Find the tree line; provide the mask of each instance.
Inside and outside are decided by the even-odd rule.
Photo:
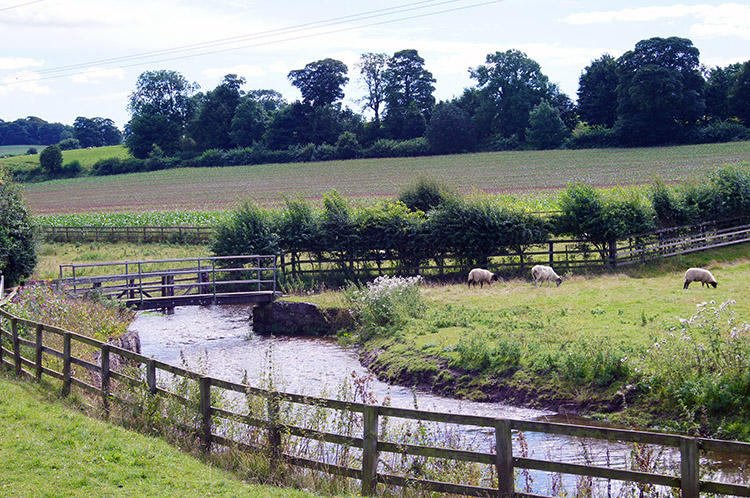
[[[546,77],[538,63],[516,49],[488,54],[484,64],[468,69],[475,85],[449,101],[435,102],[433,76],[416,50],[362,54],[356,65],[365,94],[360,103],[372,118],[342,106],[343,88],[349,81],[349,69],[343,62],[329,58],[313,62],[288,74],[289,81],[301,91],[302,99],[289,103],[275,90],[243,90],[245,78],[227,74],[216,88],[204,93],[174,70],[148,71],[141,74],[128,104],[132,117],[125,130],[125,142],[136,159],[163,156],[194,160],[204,154],[212,161],[231,165],[239,153],[226,155],[226,151],[245,149],[241,155],[250,161],[283,160],[320,160],[342,158],[454,153],[529,148],[640,146],[748,139],[750,119],[750,61],[706,70],[700,65],[699,51],[688,38],[656,38],[639,41],[634,48],[618,58],[605,54],[585,68],[580,76],[577,105]]]
[[[38,117],[31,116],[23,119],[7,122],[0,119],[0,145],[56,145],[63,150],[114,145],[122,144],[123,137],[122,133],[111,119],[98,117],[91,118],[77,117],[72,126],[59,123],[50,123]]]

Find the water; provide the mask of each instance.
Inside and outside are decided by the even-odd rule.
[[[367,369],[362,366],[354,349],[340,346],[335,339],[310,337],[264,337],[254,334],[249,321],[250,309],[246,306],[178,307],[172,315],[142,311],[130,327],[141,335],[142,354],[181,367],[185,360],[189,369],[201,371],[209,376],[236,382],[246,379],[250,385],[260,385],[264,375],[273,370],[274,382],[280,391],[333,398],[346,380],[368,375]],[[426,410],[524,420],[537,420],[594,425],[593,421],[543,410],[517,407],[501,403],[486,403],[454,399],[373,380],[371,384],[372,393],[379,402],[388,398],[391,406]],[[530,450],[528,456],[532,458],[624,468],[628,466],[632,445],[527,432],[526,437]],[[492,445],[491,433],[482,428],[464,430],[464,438],[471,441],[475,449],[486,450]],[[661,472],[673,474],[673,469],[679,468],[679,455],[670,450],[660,456]],[[730,455],[713,462],[721,469],[720,474],[737,473],[738,463],[732,463]],[[547,492],[549,485],[549,476],[534,472],[534,492]],[[575,485],[575,477],[566,477],[564,484],[570,491]],[[519,456],[520,448],[516,447],[513,454]]]

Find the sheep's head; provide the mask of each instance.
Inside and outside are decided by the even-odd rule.
[[[556,280],[556,285],[559,287],[560,286],[562,282],[562,278],[558,276]]]
[[[492,274],[491,281],[497,281],[499,280],[499,276],[497,274],[493,273]]]
[[[708,284],[714,287],[712,288],[716,288],[718,284],[716,283],[718,282],[711,282]]]

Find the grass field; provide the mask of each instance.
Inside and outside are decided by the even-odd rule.
[[[405,186],[421,176],[437,177],[463,193],[477,191],[518,195],[563,189],[571,182],[582,182],[602,187],[650,184],[657,177],[667,182],[683,182],[700,177],[713,167],[747,161],[750,157],[750,142],[654,148],[536,151],[484,153],[429,157],[340,161],[213,168],[189,168],[105,177],[89,177],[30,184],[25,186],[26,203],[35,215],[77,213],[164,210],[208,210],[225,209],[244,199],[251,199],[261,205],[278,205],[285,196],[302,195],[309,199],[320,199],[325,192],[335,189],[349,199],[368,199],[394,196]]]
[[[30,148],[36,148],[38,153],[46,146],[42,145],[7,145],[5,146],[0,146],[0,164],[5,164],[9,158],[3,158],[3,156],[8,155],[25,155]]]
[[[206,464],[161,440],[145,436],[86,417],[76,410],[51,396],[49,392],[30,383],[16,381],[0,374],[0,462],[0,496],[35,498],[102,497],[119,498],[232,497],[263,498],[268,497],[309,498],[317,495],[304,492],[267,486],[256,486],[243,482],[226,472]]]
[[[123,145],[115,146],[98,147],[89,149],[79,149],[62,151],[63,155],[63,163],[66,164],[77,159],[84,170],[89,169],[100,159],[113,157],[124,158],[130,156],[127,150]],[[24,154],[6,158],[0,158],[0,167],[8,167],[11,169],[28,169],[39,166],[39,154],[34,155],[27,155],[25,154],[29,147],[35,147],[40,154],[46,146],[8,146],[17,152],[6,151],[5,153]],[[4,155],[4,147],[0,147],[0,156]]]

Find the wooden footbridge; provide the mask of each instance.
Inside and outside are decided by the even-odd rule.
[[[84,264],[70,264],[60,265],[60,277],[58,284],[65,293],[73,295],[95,295],[118,300],[126,305],[140,310],[157,309],[172,309],[178,306],[222,304],[264,303],[273,301],[277,297],[276,274],[276,257],[272,255],[243,255],[237,256],[176,259]]]

